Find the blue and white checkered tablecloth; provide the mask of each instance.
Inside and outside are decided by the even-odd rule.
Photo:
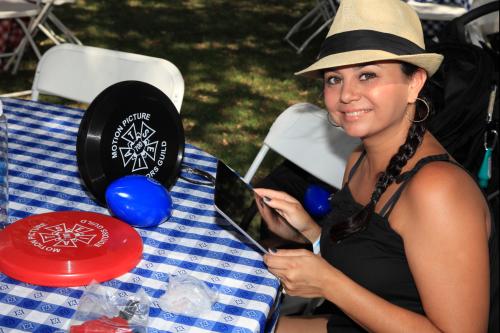
[[[277,293],[279,282],[266,268],[259,253],[239,238],[215,211],[213,205],[213,189],[207,186],[195,185],[179,179],[171,191],[175,210],[169,221],[153,229],[137,229],[144,242],[143,257],[135,269],[119,277],[102,284],[111,291],[124,294],[137,292],[141,288],[150,296],[152,303],[148,328],[149,332],[263,332]],[[2,100],[9,125],[9,142],[10,222],[35,214],[54,211],[73,210],[89,211],[108,214],[107,210],[90,199],[79,177],[75,157],[76,135],[83,111],[49,104],[7,98]],[[43,287],[19,282],[0,273],[0,333],[15,332],[53,332],[67,329],[71,318],[77,309],[84,287],[63,288]],[[194,318],[166,312],[158,308],[158,297],[163,294],[168,275],[177,275],[188,274],[204,281],[218,291],[218,298],[211,311]],[[185,148],[184,164],[215,174],[216,158],[189,144]]]

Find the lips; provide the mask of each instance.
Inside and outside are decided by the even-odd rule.
[[[348,119],[353,118],[357,119],[358,118],[364,114],[369,112],[371,110],[369,109],[356,109],[358,110],[341,111],[342,114],[343,112],[344,117]]]

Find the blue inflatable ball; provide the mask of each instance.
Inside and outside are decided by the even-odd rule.
[[[306,190],[304,197],[304,207],[309,214],[315,217],[323,217],[331,211],[331,207],[330,203],[329,198],[332,193],[322,186],[315,184],[310,184]]]
[[[114,181],[107,187],[105,195],[106,202],[111,214],[133,226],[142,227],[150,227],[155,226],[169,219],[172,212],[172,200],[169,192],[164,186],[154,179],[140,175],[128,175]]]

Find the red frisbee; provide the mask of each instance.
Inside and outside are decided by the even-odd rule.
[[[129,225],[115,218],[102,214],[87,212],[68,211],[64,212],[54,212],[35,215],[19,220],[5,228],[0,234],[0,271],[6,275],[24,282],[38,285],[63,287],[88,285],[92,280],[100,282],[112,279],[127,272],[136,266],[142,255],[142,240],[138,233]]]

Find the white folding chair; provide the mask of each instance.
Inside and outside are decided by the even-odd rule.
[[[333,0],[316,0],[316,6],[307,13],[289,30],[284,39],[287,42],[300,54],[309,43],[313,39],[324,29],[329,27],[336,12],[336,7]],[[292,36],[304,31],[311,32],[304,41],[298,45],[293,39],[296,39]]]
[[[341,129],[332,126],[328,121],[326,111],[310,103],[299,103],[289,107],[278,116],[271,127],[265,139],[261,148],[244,177],[246,182],[250,182],[269,150],[272,150],[321,180],[339,189],[342,185],[343,175],[348,156],[359,143],[359,139],[350,137]]]
[[[334,127],[328,122],[326,110],[309,103],[299,103],[291,106],[284,111],[276,118],[264,140],[263,145],[245,175],[244,180],[249,184],[268,152],[272,150],[326,183],[338,189],[342,187],[343,176],[348,156],[360,143],[359,139],[347,136],[341,128]],[[279,311],[283,314],[294,314],[301,313],[305,315],[310,315],[318,303],[319,299],[307,299],[285,295]]]
[[[25,49],[27,43],[29,43],[35,54],[40,59],[41,55],[39,50],[33,38],[34,38],[38,24],[45,18],[53,0],[45,0],[48,2],[42,6],[23,0],[0,0],[0,19],[14,19],[19,25],[24,33],[24,37],[14,51],[9,53],[0,54],[0,57],[8,57],[9,59],[3,69],[8,70],[13,63],[14,65],[12,70],[12,74],[16,73]],[[30,22],[27,26],[22,19],[29,18]]]
[[[170,62],[164,59],[137,54],[81,45],[69,44],[61,44],[52,47],[44,54],[38,63],[31,91],[31,100],[38,100],[40,94],[56,96],[88,104],[103,90],[113,84],[121,81],[130,80],[142,81],[151,84],[164,92],[172,101],[180,113],[184,92],[184,80],[178,68]],[[2,95],[11,97],[29,94],[30,90],[23,92],[6,94]]]
[[[38,27],[53,43],[57,45],[63,43],[72,43],[82,45],[82,43],[71,30],[66,27],[60,19],[56,17],[53,11],[54,6],[59,6],[63,5],[72,4],[77,0],[37,0],[39,7],[50,2],[50,6],[44,19],[39,23]]]

